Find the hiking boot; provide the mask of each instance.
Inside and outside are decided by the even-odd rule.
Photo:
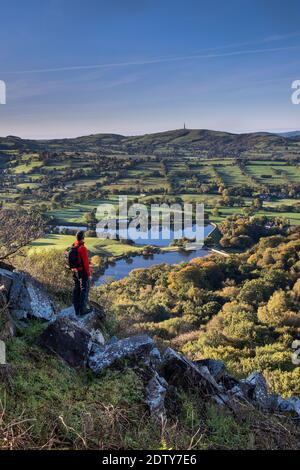
[[[80,314],[80,315],[77,316],[82,317],[83,317],[89,314],[94,312],[95,311],[91,308],[90,308],[85,311],[85,312]]]

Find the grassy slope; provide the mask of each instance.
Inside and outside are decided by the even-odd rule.
[[[144,402],[144,388],[140,379],[132,369],[109,371],[98,378],[87,372],[76,372],[59,359],[46,354],[35,345],[35,339],[45,327],[41,322],[32,322],[18,337],[7,342],[7,350],[10,367],[2,376],[0,383],[0,403],[1,409],[0,432],[0,449],[176,449],[256,449],[297,448],[298,437],[295,429],[285,420],[284,425],[275,418],[263,415],[245,406],[236,410],[236,417],[225,410],[217,409],[206,400],[202,400],[193,393],[180,393],[174,403],[174,396],[168,421],[162,425],[151,419]]]

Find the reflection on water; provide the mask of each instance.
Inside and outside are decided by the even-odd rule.
[[[156,253],[152,255],[142,256],[143,255],[136,256],[130,259],[125,259],[117,260],[114,264],[109,266],[105,271],[104,275],[100,276],[95,285],[100,285],[110,280],[119,280],[129,275],[129,274],[133,269],[146,268],[150,268],[151,266],[163,263],[170,264],[178,264],[182,262],[187,262],[195,258],[205,256],[209,254],[209,250],[201,249],[200,250],[187,252],[181,251],[160,253]],[[153,240],[153,244],[149,240],[147,244],[151,244],[158,246],[168,246],[171,240]],[[209,225],[205,227],[205,238],[213,230],[213,226]],[[144,245],[142,239],[138,244]],[[160,244],[156,242],[162,242]]]
[[[163,263],[172,264],[178,264],[182,262],[187,262],[195,258],[205,256],[209,254],[208,250],[203,249],[191,252],[170,252],[153,254],[152,256],[136,256],[130,259],[129,263],[127,259],[122,259],[115,262],[114,265],[110,265],[105,271],[105,274],[100,277],[96,283],[96,285],[100,285],[109,280],[119,280],[129,275],[129,274],[133,269],[144,268],[148,268],[154,265]]]
[[[167,227],[158,228],[157,226],[152,226],[149,230],[142,232],[141,230],[139,233],[139,238],[136,238],[137,231],[133,228],[126,229],[119,228],[117,232],[119,239],[127,239],[134,240],[136,245],[152,245],[160,247],[164,247],[169,246],[172,240],[182,238],[182,234],[181,230],[177,230],[171,229]],[[205,227],[198,227],[194,224],[191,228],[186,228],[183,234],[185,237],[191,240],[195,238],[196,232],[201,233],[204,240],[212,230],[214,228],[210,225],[206,225]],[[100,238],[106,238],[102,235],[105,233],[112,235],[114,232],[114,228],[108,228],[104,231],[98,228],[97,231],[97,236]]]

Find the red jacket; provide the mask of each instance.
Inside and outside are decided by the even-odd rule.
[[[77,239],[73,245],[73,246],[78,247],[78,252],[83,268],[79,268],[74,270],[76,271],[80,271],[83,269],[90,278],[91,275],[90,266],[89,264],[88,251],[86,247],[84,245],[84,241],[77,241]]]

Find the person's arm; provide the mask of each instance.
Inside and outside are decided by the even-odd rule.
[[[86,247],[82,246],[80,250],[80,253],[82,262],[84,269],[90,279],[92,277],[90,269],[89,261],[88,256],[88,251]]]

